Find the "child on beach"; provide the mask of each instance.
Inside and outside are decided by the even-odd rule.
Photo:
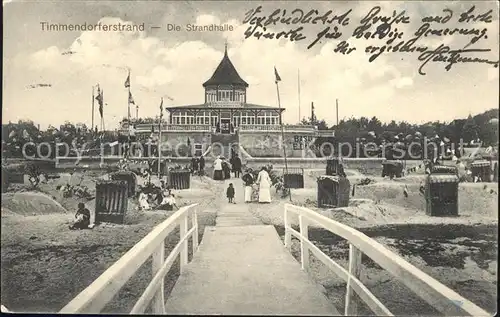
[[[235,203],[233,199],[234,199],[235,193],[235,191],[232,183],[230,183],[228,189],[227,187],[226,195],[228,199],[229,203]]]

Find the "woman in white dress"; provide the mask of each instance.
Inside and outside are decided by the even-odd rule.
[[[149,207],[148,199],[147,195],[143,192],[142,191],[139,195],[139,206],[140,210],[150,210],[150,205]]]
[[[271,181],[270,177],[265,167],[262,167],[262,168],[258,175],[256,184],[259,184],[259,203],[270,203],[271,201],[271,192],[270,194]]]

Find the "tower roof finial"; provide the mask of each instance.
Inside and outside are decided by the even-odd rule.
[[[227,55],[227,49],[228,43],[226,38],[225,43],[225,53],[223,54]]]

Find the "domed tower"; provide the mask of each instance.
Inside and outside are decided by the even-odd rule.
[[[227,51],[227,44],[226,44],[223,58],[214,72],[210,79],[203,83],[203,87],[205,88],[205,104],[212,104],[222,103],[226,104],[243,105],[246,103],[246,90],[249,84],[241,78],[228,56]]]

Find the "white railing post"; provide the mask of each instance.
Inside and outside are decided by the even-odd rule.
[[[181,274],[183,271],[186,264],[187,266],[188,260],[188,239],[185,239],[181,248],[180,255],[180,268]],[[188,229],[188,216],[187,218],[188,212],[187,212],[181,217],[180,224],[180,239],[182,239],[186,236]]]
[[[152,259],[152,276],[154,277],[157,273],[162,267],[164,263],[165,257],[165,243],[166,242],[162,241],[153,254]],[[163,279],[155,294],[152,305],[152,310],[153,314],[165,314],[165,309],[164,288],[164,284]]]
[[[285,204],[284,215],[284,220],[285,234],[284,243],[286,248],[290,251],[291,249],[291,234],[289,226],[290,226],[288,219],[288,209],[287,211],[288,206],[286,205]]]
[[[308,240],[308,225],[307,218],[306,218],[301,214],[299,214],[299,222],[301,238],[301,261],[302,269],[304,270],[308,270],[309,268],[309,249],[307,244],[305,240]]]
[[[362,252],[353,245],[349,243],[349,273],[347,281],[346,289],[345,310],[345,316],[354,316],[358,315],[357,308],[357,302],[353,300],[354,291],[353,291],[351,278],[354,277],[357,279],[359,279],[361,268]]]
[[[197,250],[199,245],[198,238],[198,225],[197,212],[196,208],[193,208],[192,221],[192,227],[196,229],[194,230],[193,235],[193,257],[194,255],[194,254]]]

